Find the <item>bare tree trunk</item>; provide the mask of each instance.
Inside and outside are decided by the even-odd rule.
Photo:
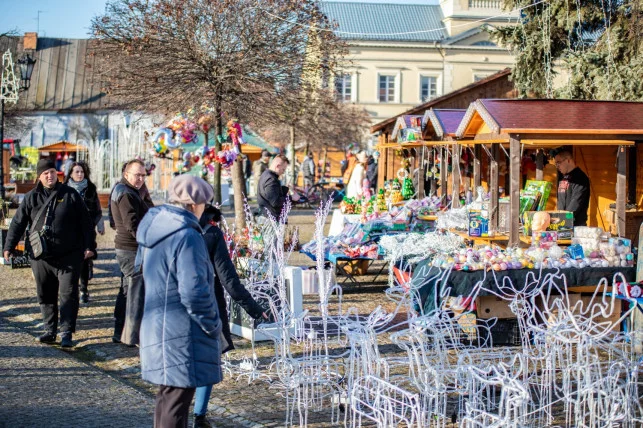
[[[323,148],[322,163],[322,170],[320,179],[325,179],[326,173],[326,165],[328,157],[328,148],[326,147]]]
[[[232,183],[234,191],[234,200],[235,222],[235,231],[240,234],[246,226],[246,221],[244,209],[244,199],[246,195],[245,178],[243,170],[243,159],[239,155],[231,167]]]
[[[292,187],[296,186],[295,167],[295,163],[296,159],[295,152],[295,126],[291,124],[290,129],[290,140],[291,156],[290,163],[292,182]]]
[[[220,204],[222,203],[221,186],[221,165],[219,162],[215,162],[214,165],[213,190],[214,188],[214,202]],[[216,117],[217,115],[216,124],[216,130],[214,150],[218,153],[221,149],[221,145],[219,137],[223,132],[223,127],[221,115],[222,111],[221,112],[222,108],[219,100],[217,99],[217,103],[215,107]]]

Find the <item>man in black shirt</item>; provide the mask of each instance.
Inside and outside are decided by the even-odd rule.
[[[46,236],[46,252],[36,260],[32,257],[31,266],[36,284],[38,300],[43,318],[45,331],[38,339],[41,343],[52,343],[56,341],[58,328],[58,311],[60,315],[61,347],[73,347],[72,335],[75,331],[79,304],[79,293],[78,284],[83,260],[93,257],[93,225],[82,197],[74,190],[58,181],[54,161],[42,158],[37,165],[37,186],[27,193],[11,222],[3,252],[4,259],[8,259],[27,229],[31,232],[40,231]],[[60,306],[57,304],[60,296]]]
[[[576,166],[571,152],[562,149],[554,158],[556,166],[559,172],[558,182],[557,205],[558,210],[573,212],[574,218],[574,226],[586,226],[588,215],[587,217],[590,195],[590,183],[588,177],[581,169]]]
[[[260,210],[260,215],[267,217],[268,213],[278,220],[280,216],[287,196],[290,188],[281,185],[279,178],[284,174],[289,163],[288,159],[284,155],[279,155],[272,159],[269,168],[264,171],[259,179],[258,188],[257,200]]]
[[[123,342],[129,345],[134,345],[138,343],[138,324],[130,315],[136,313],[136,309],[143,303],[136,292],[142,289],[143,276],[135,269],[135,260],[138,247],[136,235],[139,223],[150,208],[141,197],[140,190],[144,184],[147,173],[143,162],[136,159],[127,163],[122,179],[113,189],[110,197],[111,203],[110,213],[113,217],[116,231],[115,242],[115,248],[116,258],[122,273],[122,279],[114,310],[115,326],[112,341],[116,343]],[[134,322],[129,324],[125,332],[126,318]]]

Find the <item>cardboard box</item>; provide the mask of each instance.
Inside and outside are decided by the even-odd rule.
[[[349,273],[355,276],[366,275],[369,265],[369,260],[357,260],[347,261],[339,260],[337,265],[340,265],[344,272]]]
[[[481,296],[476,299],[476,305],[478,318],[483,319],[495,318],[508,319],[516,318],[516,316],[509,307],[509,301],[503,300],[495,296]]]
[[[622,300],[615,300],[612,312],[607,317],[603,317],[597,308],[596,312],[587,311],[588,306],[592,303],[595,305],[602,304],[602,294],[600,293],[592,300],[592,296],[584,296],[580,294],[569,294],[568,296],[570,308],[575,308],[574,314],[580,311],[580,306],[579,301],[582,302],[582,310],[585,314],[585,316],[590,316],[594,313],[598,314],[594,318],[595,322],[600,323],[608,322],[612,324],[611,329],[616,332],[620,331],[620,324],[617,322],[621,316]],[[554,323],[559,311],[553,306],[554,300],[564,298],[561,296],[549,296],[550,304],[547,306],[551,309],[547,314],[543,313],[543,314],[547,319],[537,321],[549,324]],[[538,307],[542,312],[544,308],[544,301],[537,302]],[[610,300],[608,297],[608,303]]]
[[[574,220],[572,212],[562,211],[547,211],[551,218],[551,222],[546,231],[554,231],[558,232],[558,239],[568,239],[572,237]],[[523,218],[524,232],[525,236],[531,236],[532,234],[531,225],[534,214],[539,211],[528,211],[524,213]]]

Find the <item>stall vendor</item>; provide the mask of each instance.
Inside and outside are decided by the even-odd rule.
[[[574,218],[574,226],[585,226],[587,223],[590,194],[590,184],[589,179],[585,173],[579,168],[576,165],[571,152],[565,149],[558,151],[554,158],[555,165],[559,172],[558,190],[557,197],[557,209],[565,211],[573,212]]]

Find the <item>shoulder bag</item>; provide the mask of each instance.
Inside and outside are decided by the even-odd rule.
[[[48,220],[51,201],[57,196],[57,190],[54,190],[50,196],[47,199],[37,214],[31,226],[36,226],[46,208],[47,212],[45,220],[39,230],[30,230],[28,234],[28,239],[32,257],[33,259],[37,260],[43,257],[47,252],[47,243],[46,234],[47,220]]]

